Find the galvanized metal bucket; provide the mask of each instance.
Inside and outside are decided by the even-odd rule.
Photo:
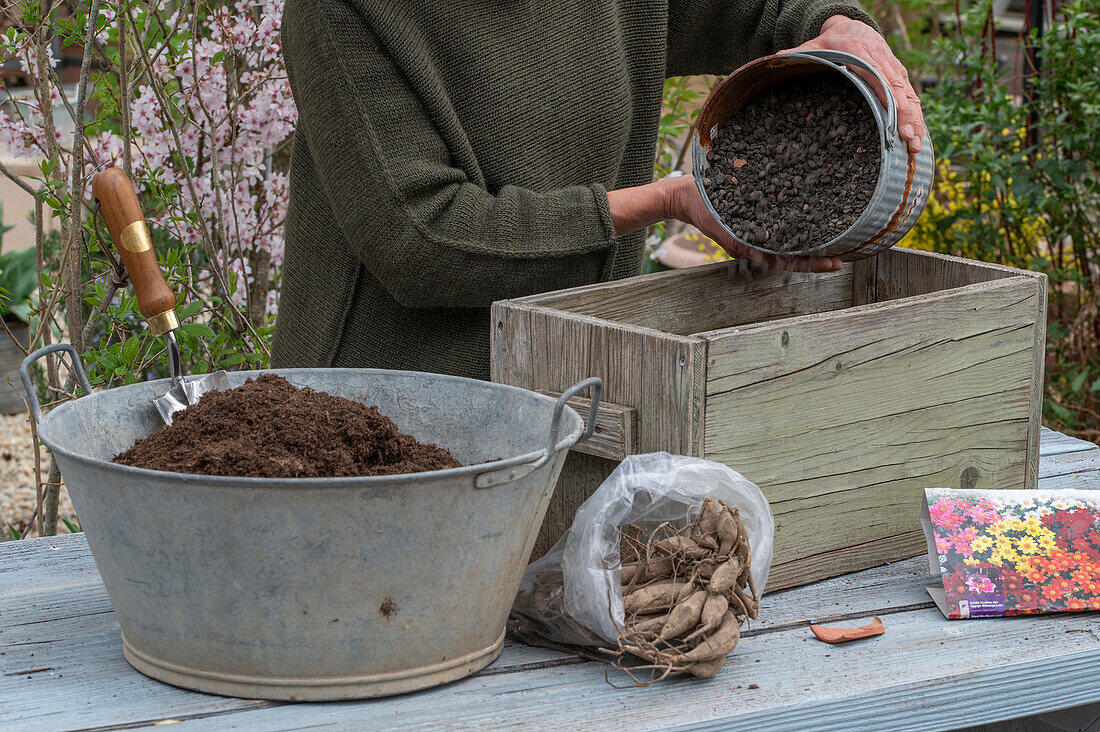
[[[121,628],[125,658],[142,673],[177,686],[223,695],[282,700],[331,700],[398,694],[462,678],[489,664],[501,651],[506,620],[568,448],[591,434],[601,389],[599,379],[583,380],[557,399],[504,385],[433,374],[363,369],[284,369],[271,371],[297,384],[377,406],[405,432],[450,449],[467,467],[407,475],[321,479],[274,479],[200,476],[141,469],[112,463],[113,456],[164,425],[151,400],[170,386],[164,379],[93,393],[73,348],[64,343],[37,350],[22,363],[22,375],[43,442],[56,456]],[[48,352],[67,351],[87,396],[61,405],[42,417],[28,367]],[[565,401],[590,386],[593,393],[587,427]],[[261,372],[230,373],[233,386]]]
[[[717,212],[708,197],[703,184],[709,166],[706,153],[711,149],[717,129],[759,93],[787,79],[820,74],[839,74],[850,81],[867,100],[879,130],[881,163],[876,187],[868,204],[860,216],[849,228],[833,239],[809,249],[786,253],[792,256],[836,256],[844,260],[856,260],[871,256],[891,247],[911,229],[921,214],[930,196],[934,172],[933,144],[925,132],[920,153],[911,153],[898,132],[896,103],[887,83],[870,64],[854,55],[829,49],[770,55],[744,65],[721,81],[713,90],[701,108],[692,142],[693,167],[696,183],[710,214],[728,235],[747,247],[771,254],[776,251],[749,243],[737,237]],[[851,71],[850,66],[872,74],[889,102],[884,106],[868,83]]]

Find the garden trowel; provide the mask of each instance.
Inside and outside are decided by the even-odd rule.
[[[172,385],[166,394],[153,400],[166,424],[171,424],[175,413],[197,402],[205,392],[231,388],[225,370],[184,379],[181,359],[175,331],[180,325],[175,309],[175,298],[160,269],[135,189],[126,174],[120,168],[107,168],[93,176],[92,191],[109,232],[119,252],[133,286],[139,310],[154,336],[163,336],[167,347]]]

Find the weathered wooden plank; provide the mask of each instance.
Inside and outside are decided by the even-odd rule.
[[[1045,323],[1047,295],[1047,278],[1042,273],[1023,271],[1001,265],[979,262],[941,254],[899,248],[895,248],[874,259],[874,301],[878,302],[915,296],[1012,277],[1024,277],[1032,279],[1039,291],[1035,306],[1037,323]],[[1034,331],[1030,413],[1028,459],[1026,465],[1026,485],[1034,485],[1037,478],[1039,433],[1041,427],[1042,399],[1046,327],[1036,327]]]
[[[514,301],[505,301],[492,304],[491,321],[493,325],[491,331],[491,379],[495,382],[531,389],[532,381],[532,352],[530,338],[530,307]]]
[[[707,383],[705,456],[728,464],[761,486],[772,503],[777,523],[776,562],[780,565],[811,556],[817,569],[850,570],[855,557],[876,558],[868,542],[894,536],[883,548],[902,552],[876,555],[894,559],[917,552],[922,546],[912,533],[914,508],[922,487],[1027,487],[1035,330],[1040,289],[1031,278],[1013,277],[909,300],[744,327],[711,338]]]
[[[620,462],[586,454],[571,449],[567,456],[560,475],[531,555],[532,560],[544,555],[571,525],[577,510],[584,501],[611,473]]]
[[[934,609],[920,609],[888,616],[886,634],[857,646],[836,647],[813,640],[808,630],[801,628],[745,638],[717,677],[707,681],[684,679],[645,688],[616,689],[606,683],[604,666],[594,663],[531,669],[522,673],[476,677],[418,694],[359,703],[263,707],[220,717],[217,722],[259,730],[344,729],[349,727],[498,729],[524,727],[604,730],[633,729],[725,729],[733,727],[766,730],[935,730],[1034,714],[1100,700],[1100,642],[1094,636],[1098,624],[1087,618],[1050,616],[1013,621],[977,621],[961,624],[943,620]],[[182,719],[180,730],[205,721]]]
[[[41,591],[44,582],[64,582],[79,585],[99,583],[99,573],[92,561],[83,534],[66,534],[32,541],[12,541],[0,543],[0,600],[20,597],[25,593],[36,593]]]
[[[1095,443],[1069,436],[1044,427],[1041,429],[1040,452],[1041,459],[1062,454],[1100,449],[1100,447]]]
[[[922,344],[949,345],[956,339],[1000,335],[1010,337],[1012,332],[1028,330],[1036,323],[1034,307],[1040,292],[1031,278],[1010,278],[969,288],[934,293],[911,301],[878,303],[829,314],[813,314],[706,334],[710,345],[707,397],[802,371],[811,371],[820,383],[829,383],[833,371],[840,375],[865,361],[882,360],[894,355],[897,343],[912,342],[911,350],[918,353]],[[953,377],[958,369],[944,368],[929,377],[944,381]],[[1029,331],[1027,338],[1017,337],[1014,342],[1030,348],[1033,340]],[[996,345],[1004,347],[1004,338],[996,338]]]
[[[1041,325],[1035,328],[1032,358],[1033,358],[1029,416],[1029,438],[1026,485],[1034,485],[1038,479],[1039,463],[1039,449],[1042,426],[1042,410],[1044,394],[1046,319],[1048,292],[1048,280],[1043,274],[1040,278],[1033,278],[1039,291],[1036,306],[1036,323]]]
[[[1045,276],[1039,273],[936,253],[899,247],[895,247],[882,253],[873,259],[875,269],[874,298],[868,302],[884,302],[1013,277],[1022,276],[1045,281]]]
[[[636,439],[637,410],[632,407],[627,407],[602,400],[597,408],[594,432],[591,437],[573,447],[573,451],[620,461],[628,455],[635,453]],[[591,406],[591,399],[584,397],[574,397],[567,402],[586,420]],[[543,390],[541,393],[557,398],[561,393]]]
[[[1097,456],[1090,454],[1092,450],[1058,454],[1055,454],[1041,459],[1039,474],[1041,480],[1058,476],[1072,476],[1078,474],[1095,472],[1098,466]]]
[[[868,527],[884,531],[899,531],[898,535],[888,535],[879,540],[842,547],[791,561],[780,554],[772,569],[774,580],[768,584],[774,588],[785,587],[819,577],[831,567],[870,566],[885,556],[900,557],[923,552],[925,544],[920,531],[910,530],[918,520],[919,491],[916,499],[896,491],[881,498],[883,505],[868,505],[861,500],[839,503],[836,507],[838,515],[861,524],[860,515]],[[1039,488],[1100,489],[1100,454],[1088,455],[1095,449],[1077,453],[1056,455],[1043,459]],[[800,524],[790,528],[784,524],[792,511],[796,516],[803,507],[798,501],[781,504],[792,508],[774,507],[778,530],[789,532],[796,545],[803,537],[798,532],[804,529]],[[836,528],[826,524],[811,530],[830,531]]]
[[[710,265],[585,286],[525,298],[519,301],[676,335],[683,335],[812,312],[825,312],[852,306],[852,265],[836,273],[821,274],[791,273],[747,268],[736,262]]]
[[[872,565],[886,555],[898,556],[907,551],[915,555],[924,551],[925,543],[922,531],[912,529],[896,536],[885,537],[879,541],[838,549],[820,556],[812,556],[786,563],[773,563],[768,583],[768,592],[803,584],[811,577],[818,577],[830,566]],[[1070,446],[1079,450],[1071,456],[1061,452],[1041,459],[1042,474],[1037,487],[1045,490],[1068,489],[1083,489],[1100,490],[1100,452],[1094,444],[1069,438],[1051,430],[1043,429],[1044,451],[1049,438],[1052,451]],[[913,559],[904,559],[893,564],[850,574],[780,593],[800,597],[795,593],[828,591],[837,582],[859,583],[849,591],[861,597],[877,585],[879,572],[886,572],[882,580],[900,593],[917,591],[922,594],[924,586],[935,583],[927,574],[927,559],[923,555]],[[900,503],[893,506],[894,511],[912,528],[919,520],[919,496],[912,504]],[[828,557],[829,554],[851,552],[852,557]],[[897,572],[905,572],[905,580],[900,577]]]
[[[876,294],[876,281],[878,256],[860,260],[853,263],[853,292],[852,303],[854,307],[873,303],[877,301]]]
[[[834,548],[816,554],[804,555],[785,553],[792,558],[773,563],[769,585],[771,590],[802,586],[824,577],[834,576],[850,567],[873,567],[883,561],[883,557],[913,557],[922,554],[927,547],[922,531],[909,530],[895,535],[879,536],[856,544]],[[900,512],[909,518],[918,513],[915,507],[909,506]],[[873,515],[874,512],[866,511],[862,515]]]

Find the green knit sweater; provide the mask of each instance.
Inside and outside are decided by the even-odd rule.
[[[637,274],[641,266],[642,233],[615,238],[605,191],[651,181],[664,79],[674,75],[729,72],[746,61],[815,37],[826,17],[837,14],[872,22],[855,4],[838,0],[286,0],[281,39],[299,116],[292,156],[284,268],[273,352],[274,367],[371,367],[439,372],[489,378],[489,306],[493,301]]]

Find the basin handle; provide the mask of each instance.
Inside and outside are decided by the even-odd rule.
[[[577,441],[579,443],[591,438],[595,430],[599,404],[602,394],[602,380],[597,377],[590,377],[575,384],[564,391],[558,398],[555,404],[552,420],[547,451],[547,461],[553,453],[557,444],[560,427],[561,416],[569,400],[591,386],[592,396],[584,431]]]
[[[898,136],[897,129],[897,118],[896,101],[890,86],[873,66],[863,59],[850,53],[828,49],[812,49],[791,53],[792,56],[803,55],[808,56],[840,66],[844,65],[856,67],[873,75],[880,85],[887,101],[887,118],[885,128],[885,144],[888,149],[892,149]],[[845,73],[851,73],[844,69],[839,69]]]
[[[602,380],[597,377],[590,377],[575,384],[564,391],[555,401],[547,447],[536,452],[489,464],[489,469],[475,477],[475,486],[479,488],[488,488],[515,480],[540,468],[550,461],[556,452],[560,429],[561,418],[568,401],[586,389],[591,388],[591,402],[584,431],[577,441],[578,443],[591,437],[595,431],[598,408],[602,392]]]
[[[78,381],[85,394],[92,394],[92,388],[86,374],[81,358],[75,349],[69,343],[58,343],[45,346],[36,350],[25,357],[20,366],[20,374],[36,425],[42,421],[42,413],[30,371],[31,365],[44,356],[56,352],[63,352],[69,356],[77,376]]]

